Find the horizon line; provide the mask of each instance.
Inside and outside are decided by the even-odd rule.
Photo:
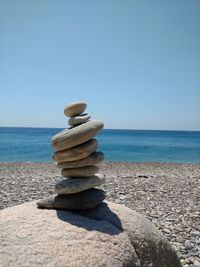
[[[200,128],[199,130],[188,130],[178,129],[180,130],[176,129],[144,129],[128,128],[103,128],[103,130],[122,130],[143,131],[177,131],[194,132],[200,132]],[[46,129],[67,129],[64,127],[47,127],[31,126],[0,126],[0,128],[29,128]]]

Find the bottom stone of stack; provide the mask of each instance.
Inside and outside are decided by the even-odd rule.
[[[70,194],[54,195],[47,198],[42,199],[37,202],[38,207],[41,208],[53,209],[53,208],[57,209],[70,210],[85,210],[94,208],[102,203],[106,196],[105,191],[104,191],[100,189],[93,188],[88,190],[74,194]]]
[[[105,178],[103,174],[95,174],[95,175],[88,177],[74,178],[70,178],[63,180],[59,182],[55,185],[55,192],[59,194],[73,194],[90,189],[95,187],[100,186],[105,183]]]

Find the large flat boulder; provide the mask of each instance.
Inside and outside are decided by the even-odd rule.
[[[36,202],[30,202],[24,204],[2,210],[0,214],[0,266],[36,267],[37,266],[60,267],[98,267],[102,266],[111,267],[138,267],[142,266],[147,267],[177,267],[181,266],[175,252],[167,240],[152,224],[137,213],[123,206],[116,204],[107,202],[102,204],[98,207],[87,211],[77,212],[58,210],[37,209]]]

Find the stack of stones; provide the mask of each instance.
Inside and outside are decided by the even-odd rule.
[[[51,208],[73,210],[84,210],[93,208],[102,203],[105,198],[105,191],[93,187],[101,186],[105,182],[104,175],[99,173],[99,169],[97,165],[104,159],[104,154],[101,152],[96,152],[98,145],[97,140],[93,137],[99,133],[103,127],[102,121],[90,119],[90,116],[84,112],[87,106],[87,104],[83,102],[76,102],[70,104],[65,107],[64,112],[66,116],[70,117],[68,122],[70,126],[70,128],[64,130],[52,137],[52,147],[54,148],[55,152],[52,157],[56,163],[57,167],[61,169],[62,176],[66,178],[55,185],[55,191],[57,194],[48,198],[38,201],[37,206],[43,208]]]

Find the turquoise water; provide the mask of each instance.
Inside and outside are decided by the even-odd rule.
[[[105,154],[107,161],[145,162],[167,162],[190,163],[200,163],[200,132],[176,131],[130,130],[103,130],[97,137],[100,144],[100,148]],[[14,128],[0,127],[0,162],[51,162],[51,158],[52,150],[50,145],[51,137],[62,129],[44,128]]]

